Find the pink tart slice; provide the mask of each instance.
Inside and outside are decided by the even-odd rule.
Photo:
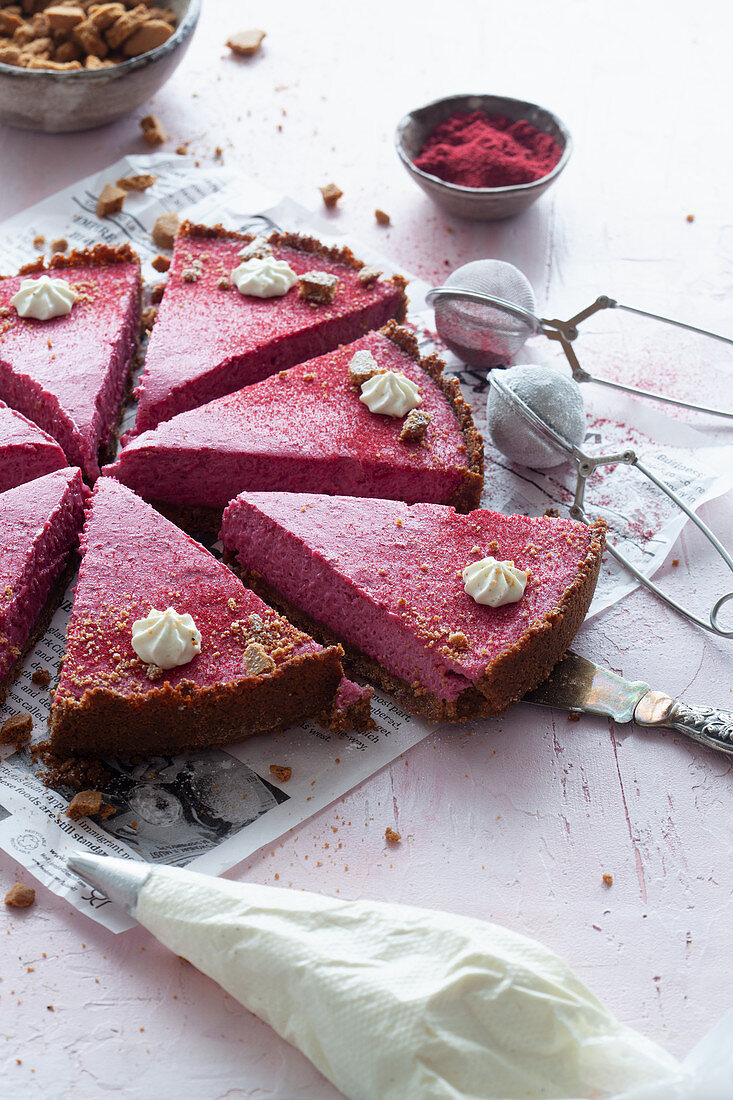
[[[166,510],[186,526],[218,528],[224,506],[242,490],[298,491],[448,503],[465,512],[478,505],[482,488],[483,444],[455,379],[443,377],[443,363],[435,357],[421,358],[414,335],[391,321],[383,330],[370,333],[355,342],[178,416],[133,439],[105,471]],[[376,369],[404,374],[418,386],[424,430],[415,438],[404,438],[407,417],[373,413],[362,400],[358,380],[350,380],[350,364],[370,355]]]
[[[83,482],[80,470],[67,467],[22,484],[0,494],[0,703],[5,699],[11,681],[18,669],[23,655],[43,629],[63,592],[65,575],[83,523],[85,497],[88,492]]]
[[[60,444],[69,462],[82,468],[86,479],[93,480],[99,473],[99,452],[109,447],[136,351],[140,318],[140,273],[138,259],[128,246],[113,248],[99,244],[92,250],[54,257],[46,268],[40,261],[23,268],[18,276],[0,279],[0,399],[33,421]],[[63,280],[77,296],[68,314],[43,320],[20,316],[12,301],[25,279],[38,279],[44,276]]]
[[[72,756],[123,756],[146,752],[165,753],[227,744],[260,732],[283,729],[333,708],[342,680],[339,646],[323,648],[272,610],[215,557],[116,480],[101,477],[95,487],[81,541],[83,555],[67,636],[66,655],[51,714],[51,751]],[[199,633],[199,652],[192,647],[178,664],[162,668],[133,645],[133,626],[171,607],[177,616],[189,616],[188,641]]]
[[[0,401],[0,493],[46,474],[67,466],[67,461],[62,449],[51,437],[22,415]]]
[[[312,272],[335,277],[336,291],[331,301],[317,301],[303,296],[300,285],[293,285],[284,295],[263,298],[239,292],[230,275],[241,263],[240,252],[254,241],[253,236],[184,223],[177,235],[171,267],[146,356],[145,369],[136,393],[139,403],[134,433],[145,431],[179,413],[204,404],[355,339],[392,318],[404,319],[406,304],[402,279],[365,278],[365,266],[346,249],[328,248],[311,238],[285,233],[272,233],[267,240],[274,259],[285,262],[297,277]]]
[[[430,719],[464,719],[501,713],[549,674],[583,621],[595,588],[604,541],[604,523],[588,527],[569,519],[508,516],[478,509],[465,516],[446,506],[303,494],[242,493],[225,510],[221,538],[248,582],[321,639],[341,639],[357,671],[394,694],[401,703]],[[500,562],[510,561],[527,574],[525,591],[518,601],[494,608],[478,602],[466,591],[463,569],[491,557]]]

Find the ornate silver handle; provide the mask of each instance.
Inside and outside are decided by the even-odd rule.
[[[726,754],[733,755],[733,712],[708,706],[686,704],[657,691],[648,691],[635,708],[634,721],[641,726],[673,728],[701,744]]]

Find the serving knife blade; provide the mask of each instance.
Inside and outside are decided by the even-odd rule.
[[[524,697],[524,701],[536,705],[610,717],[617,723],[634,722],[640,726],[674,729],[698,742],[723,753],[733,755],[733,712],[709,706],[688,704],[653,689],[645,682],[628,680],[569,650],[565,657],[542,684]]]

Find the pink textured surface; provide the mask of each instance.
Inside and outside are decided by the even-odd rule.
[[[358,236],[433,283],[468,260],[494,255],[518,264],[534,284],[545,315],[568,317],[603,292],[729,333],[733,248],[729,194],[719,183],[733,171],[733,144],[719,139],[729,128],[731,7],[696,5],[675,20],[661,0],[607,7],[569,0],[561,6],[538,0],[501,8],[474,0],[450,11],[414,1],[373,6],[374,18],[351,20],[343,2],[321,0],[317,10],[294,0],[249,10],[246,19],[268,31],[261,54],[250,61],[230,60],[223,40],[242,25],[226,0],[206,0],[201,24],[182,67],[153,101],[112,127],[68,137],[0,130],[3,217],[133,150],[146,153],[137,120],[154,109],[176,142],[193,138],[191,151],[207,163],[221,144],[225,161],[322,214],[319,186],[334,178],[345,197],[325,218],[331,228]],[[719,1017],[731,998],[733,899],[732,765],[673,733],[657,733],[520,706],[502,718],[428,739],[339,802],[230,872],[232,877],[353,897],[383,898],[489,918],[537,937],[564,956],[619,1017],[682,1056]],[[137,930],[115,938],[40,887],[36,908],[7,914],[1,1008],[12,1020],[3,1048],[6,1093],[63,1100],[75,1096],[178,1100],[185,1089],[204,1100],[336,1100],[336,1093],[302,1057],[212,983]],[[576,151],[560,181],[527,213],[508,222],[481,225],[448,218],[413,185],[392,151],[392,130],[402,113],[435,97],[476,89],[531,99],[559,113],[573,132]],[[575,648],[632,679],[640,678],[692,701],[731,707],[731,643],[693,628],[643,590],[584,627]],[[639,327],[633,356],[624,343],[612,361],[608,318],[595,345],[598,367],[701,400],[719,400],[730,379],[730,354],[701,343],[682,356],[679,333]],[[699,607],[730,587],[729,576],[687,527],[657,579]],[[733,529],[731,495],[704,507],[701,514],[725,538]],[[2,884],[28,876],[0,852]],[[711,438],[730,439],[730,431],[698,417]],[[375,205],[392,215],[390,228],[374,223]],[[384,843],[387,825],[403,834],[400,846]],[[356,76],[369,90],[356,95]],[[461,48],[447,48],[449,31]]]
[[[138,265],[128,263],[104,265],[79,265],[61,269],[54,274],[77,288],[80,296],[69,314],[44,321],[20,318],[9,303],[25,276],[10,277],[0,281],[0,306],[11,310],[0,322],[0,397],[58,440],[70,462],[80,466],[90,480],[100,473],[97,458],[99,448],[106,445],[117,416],[137,338],[139,318]]]
[[[378,327],[399,312],[401,293],[381,280],[368,287],[359,282],[357,270],[297,248],[278,246],[273,249],[276,259],[286,262],[298,276],[312,270],[336,273],[340,283],[331,304],[312,304],[301,297],[297,283],[285,295],[262,299],[242,294],[232,285],[226,291],[216,284],[240,264],[241,239],[177,237],[170,272],[146,356],[145,369],[136,393],[139,401],[135,432],[144,431],[176,414],[212,400],[343,343],[354,340],[367,329]],[[201,276],[190,282],[184,277],[198,261],[201,265]]]
[[[0,401],[0,493],[65,466],[67,461],[61,448],[51,437],[26,418]]]
[[[53,586],[65,568],[82,524],[85,487],[78,469],[64,468],[0,494],[0,682],[6,676],[30,634]]]
[[[354,343],[176,417],[131,440],[114,465],[105,470],[148,499],[222,508],[241,490],[279,490],[440,501],[449,500],[461,483],[467,460],[466,447],[456,416],[444,395],[415,361],[379,333],[371,333]],[[371,413],[348,380],[348,366],[356,351],[370,350],[381,369],[404,373],[419,386],[423,409],[432,416],[423,445],[398,440],[405,419]]]
[[[288,601],[409,683],[417,681],[443,699],[455,699],[484,673],[488,665],[560,604],[565,591],[575,580],[588,554],[592,537],[590,529],[570,519],[507,517],[481,509],[462,516],[446,506],[302,494],[242,493],[225,510],[221,537],[226,548],[236,554],[244,569],[257,572]],[[464,591],[463,567],[489,555],[512,562],[529,575],[522,600],[495,609],[479,605]],[[464,634],[463,647],[450,643],[453,633]]]

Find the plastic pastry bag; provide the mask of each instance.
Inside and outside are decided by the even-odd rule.
[[[290,890],[223,880],[158,865],[140,891],[134,915],[169,948],[190,961],[302,1051],[350,1100],[730,1100],[733,1095],[732,1013],[681,1064],[659,1046],[618,1022],[559,957],[536,941],[499,926],[453,914],[367,901],[346,901]]]

